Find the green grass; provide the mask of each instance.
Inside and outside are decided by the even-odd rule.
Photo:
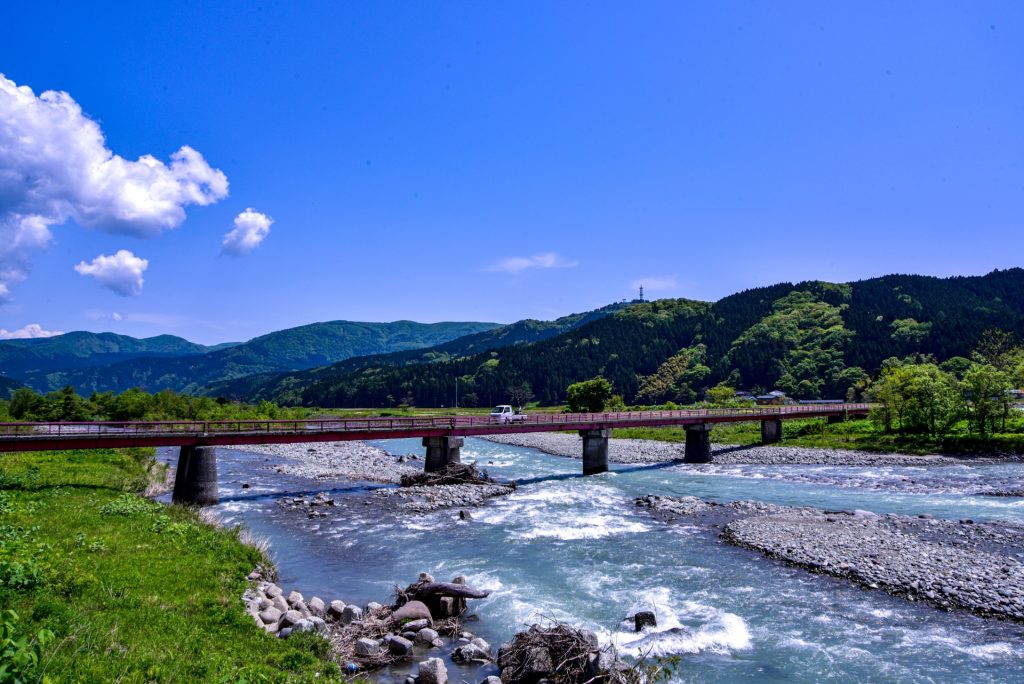
[[[949,437],[938,439],[917,435],[901,437],[897,434],[883,432],[878,425],[869,420],[852,420],[841,423],[829,424],[823,419],[794,419],[783,421],[784,444],[790,446],[815,447],[912,454],[950,453],[961,454],[1024,453],[1024,427],[1019,419],[1009,421],[1006,432],[997,433],[984,440],[967,433],[966,423],[959,425]],[[753,445],[760,444],[760,421],[716,425],[711,434],[712,440],[719,444]],[[614,431],[614,437],[624,438],[647,439],[671,442],[685,442],[685,428],[621,428]]]
[[[155,469],[148,450],[100,450],[0,456],[0,608],[14,610],[20,619],[6,620],[16,639],[31,638],[48,629],[54,636],[40,648],[39,661],[26,681],[148,682],[336,681],[337,666],[325,660],[326,644],[321,637],[282,640],[263,634],[246,613],[240,598],[246,586],[245,576],[264,559],[258,551],[239,542],[238,530],[217,529],[201,522],[193,509],[163,506],[137,495]]]

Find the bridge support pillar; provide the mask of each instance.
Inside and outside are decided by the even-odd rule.
[[[443,470],[450,464],[461,462],[460,448],[464,445],[463,437],[442,436],[440,437],[424,437],[422,443],[426,450],[426,454],[424,470],[428,472]]]
[[[611,429],[594,429],[592,430],[580,430],[579,433],[583,441],[583,474],[588,475],[608,472],[608,459],[609,441],[611,434]]]
[[[206,505],[218,503],[216,449],[210,446],[182,446],[180,450],[172,498],[173,503]]]
[[[710,432],[713,427],[709,424],[686,425],[686,438],[684,458],[683,461],[687,463],[710,463],[712,460],[712,455],[710,439]]]
[[[781,442],[783,438],[783,431],[782,420],[779,418],[761,420],[761,443],[764,445]]]
[[[845,412],[840,414],[831,415],[827,416],[827,424],[835,424],[844,422],[847,420],[847,416]]]

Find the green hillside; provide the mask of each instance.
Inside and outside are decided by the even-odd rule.
[[[624,308],[626,304],[613,304],[596,310],[568,315],[552,321],[528,319],[474,334],[467,335],[439,345],[421,349],[354,357],[338,363],[290,373],[264,373],[213,384],[205,389],[205,393],[215,396],[256,400],[270,397],[293,404],[301,403],[301,390],[322,377],[338,377],[373,367],[403,366],[413,364],[446,361],[481,352],[544,340],[572,330]],[[292,388],[298,388],[299,394],[292,393]]]
[[[195,392],[207,384],[258,373],[287,371],[329,364],[355,356],[434,346],[462,336],[496,328],[497,323],[449,322],[424,324],[407,321],[372,323],[333,321],[312,324],[275,332],[238,344],[206,353],[183,356],[141,356],[105,365],[62,367],[55,357],[51,368],[38,371],[18,373],[9,370],[8,375],[40,391],[48,391],[69,385],[86,394],[96,391],[121,391],[133,387],[141,387],[149,391],[172,389],[183,392]]]
[[[78,331],[47,338],[7,340],[0,341],[0,371],[9,376],[20,377],[30,373],[45,373],[53,370],[83,368],[105,365],[142,356],[176,356],[202,354],[211,349],[173,335],[163,335],[142,339],[111,333],[97,333]]]
[[[723,380],[739,388],[768,389],[778,387],[797,397],[844,397],[847,389],[890,357],[933,353],[939,360],[968,355],[986,329],[997,328],[1024,335],[1024,269],[1011,269],[977,277],[938,278],[896,275],[845,284],[819,282],[787,283],[745,291],[712,303],[677,299],[635,304],[552,338],[431,363],[361,367],[345,374],[325,369],[299,376],[268,378],[251,384],[249,394],[288,403],[323,406],[387,406],[409,400],[420,406],[451,404],[457,376],[463,401],[484,404],[507,400],[507,387],[528,383],[539,401],[561,403],[567,384],[599,375],[608,378],[628,402],[688,401]]]

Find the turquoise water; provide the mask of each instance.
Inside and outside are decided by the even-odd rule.
[[[580,461],[545,455],[533,450],[467,439],[462,460],[476,460],[497,477],[521,481],[517,491],[472,511],[473,521],[463,522],[453,510],[415,516],[397,516],[365,504],[367,487],[349,482],[314,482],[271,472],[265,456],[220,449],[221,514],[270,538],[283,586],[311,595],[362,602],[386,600],[396,583],[406,584],[424,569],[443,579],[463,573],[473,585],[493,590],[491,597],[469,604],[479,620],[468,627],[497,645],[523,626],[544,618],[563,620],[592,629],[627,652],[679,653],[684,656],[681,679],[690,682],[1024,682],[1024,627],[946,612],[794,569],[723,543],[705,529],[663,525],[632,504],[636,495],[692,495],[719,500],[750,499],[834,509],[862,509],[953,518],[1024,520],[1024,500],[969,495],[990,485],[1022,482],[1024,466],[904,468],[709,466],[613,466],[612,473],[582,478]],[[329,518],[310,520],[301,512],[280,509],[275,500],[285,492],[329,490],[338,503]],[[622,618],[645,606],[653,606],[660,622],[657,631],[637,639]],[[418,440],[377,443],[395,454],[421,451]],[[476,682],[474,670],[456,676]]]

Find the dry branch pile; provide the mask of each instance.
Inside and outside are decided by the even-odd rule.
[[[482,471],[478,469],[475,463],[464,464],[460,463],[451,463],[442,470],[401,475],[401,487],[470,484],[476,485],[501,484],[489,476],[486,470]]]
[[[617,684],[640,684],[635,671],[619,661],[611,651],[601,648],[595,633],[557,623],[547,627],[535,624],[526,631],[517,633],[511,643],[502,646],[498,654],[498,664],[501,669],[502,684],[536,684],[543,679],[556,684],[587,684],[597,682],[613,682]]]

